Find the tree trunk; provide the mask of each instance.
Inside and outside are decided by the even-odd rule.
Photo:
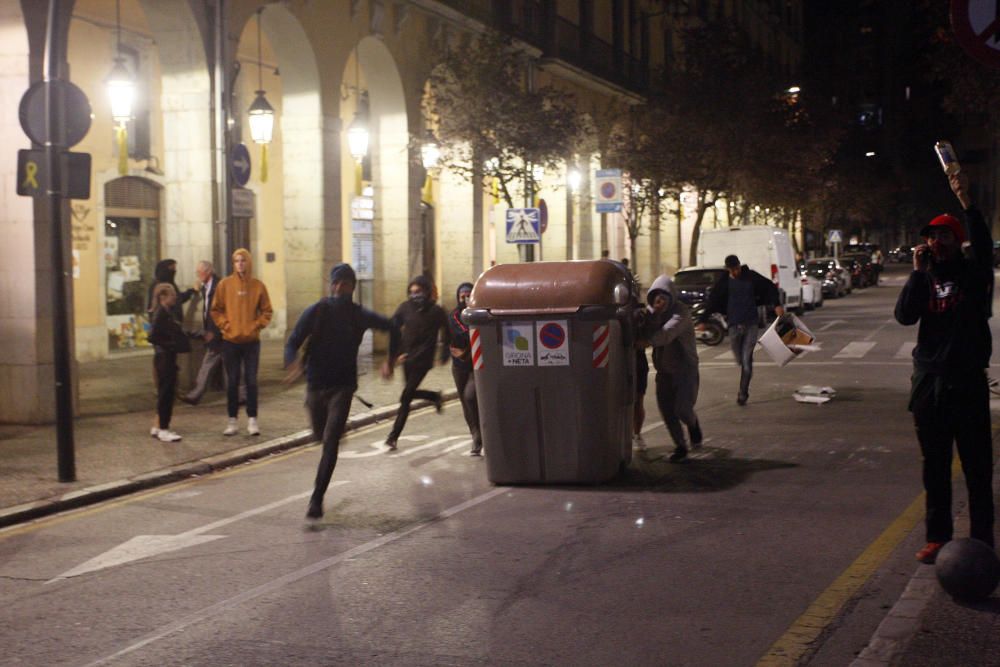
[[[702,223],[707,207],[705,204],[705,193],[702,189],[698,191],[697,215],[692,232],[691,243],[689,250],[689,265],[693,266],[697,264],[697,250],[700,237]]]

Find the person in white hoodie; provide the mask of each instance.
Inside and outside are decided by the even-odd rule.
[[[656,371],[656,394],[658,406],[667,428],[675,444],[675,450],[669,460],[678,463],[688,456],[688,445],[684,430],[686,425],[691,447],[698,448],[703,439],[699,421],[694,409],[699,391],[699,369],[693,322],[688,306],[680,301],[674,284],[668,276],[662,275],[654,280],[647,293],[647,308],[650,314],[646,321],[640,336],[653,347],[653,364]]]

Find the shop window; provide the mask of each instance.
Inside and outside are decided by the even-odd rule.
[[[104,262],[106,302],[106,318],[109,346],[111,352],[148,347],[149,319],[147,311],[147,293],[154,279],[155,266],[160,259],[159,188],[156,184],[137,177],[124,177],[108,182],[105,187]]]

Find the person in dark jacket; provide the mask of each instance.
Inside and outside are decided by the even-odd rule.
[[[196,273],[199,280],[201,328],[195,335],[205,343],[205,353],[193,388],[186,394],[180,396],[180,400],[191,405],[198,404],[207,389],[210,378],[215,370],[222,362],[222,335],[210,314],[216,288],[219,282],[219,277],[215,274],[213,264],[207,260],[202,260],[197,264]]]
[[[475,384],[473,376],[473,363],[471,349],[470,329],[461,319],[461,313],[465,308],[473,288],[471,283],[466,282],[459,285],[456,292],[457,306],[450,314],[448,323],[451,335],[450,351],[452,358],[452,374],[461,403],[465,420],[473,438],[471,456],[481,456],[482,443]]]
[[[981,212],[971,205],[966,176],[961,172],[950,177],[951,186],[966,214],[970,255],[963,255],[962,245],[967,233],[958,219],[950,215],[937,216],[920,232],[926,241],[915,248],[912,271],[897,300],[894,318],[903,325],[919,324],[909,404],[923,458],[923,481],[926,493],[926,546],[916,554],[918,561],[933,563],[941,547],[953,537],[951,470],[953,441],[957,448],[967,486],[971,537],[994,547],[994,512],[992,482],[993,460],[988,382],[985,371],[989,364],[992,344],[989,325],[992,285],[992,239]]]
[[[438,362],[445,363],[449,355],[450,333],[447,314],[432,298],[433,288],[429,280],[421,275],[412,279],[408,285],[408,299],[397,308],[391,321],[402,330],[401,358],[396,361],[403,364],[405,386],[400,398],[400,405],[394,425],[386,440],[386,444],[390,451],[396,450],[398,441],[409,415],[410,405],[414,398],[421,398],[432,402],[440,413],[442,406],[441,392],[417,389],[433,365],[440,332],[444,343],[441,348]]]
[[[349,264],[338,264],[331,269],[329,296],[310,306],[302,313],[285,345],[285,364],[287,368],[295,362],[298,350],[308,340],[304,361],[307,380],[306,403],[314,436],[322,441],[323,448],[306,517],[311,521],[323,517],[323,499],[338,459],[339,443],[345,427],[354,393],[357,388],[357,355],[365,330],[372,329],[390,332],[390,355],[381,370],[383,378],[392,375],[392,362],[399,347],[399,330],[388,318],[368,310],[353,302],[352,297],[356,284],[356,274]]]
[[[154,372],[157,388],[157,403],[158,423],[151,431],[151,435],[163,442],[175,442],[181,440],[181,436],[170,429],[178,377],[177,354],[190,351],[190,344],[178,321],[173,314],[178,298],[177,292],[170,283],[160,283],[153,288],[152,297],[156,304],[152,314],[152,323],[149,339],[154,346]]]
[[[773,282],[741,263],[737,255],[728,255],[724,261],[728,274],[723,276],[715,283],[709,296],[703,318],[717,312],[726,315],[731,346],[736,362],[741,367],[740,384],[736,403],[742,406],[746,404],[749,396],[749,387],[753,371],[753,354],[758,338],[758,306],[771,306],[778,317],[784,314],[784,308],[780,305],[778,289]]]
[[[182,292],[175,283],[177,268],[177,261],[169,258],[159,261],[156,265],[154,271],[154,280],[149,286],[147,298],[147,312],[151,314],[159,306],[152,295],[156,286],[162,283],[167,283],[171,285],[177,294],[177,298],[172,308],[172,314],[178,322],[183,322],[183,315],[182,306],[197,293],[195,289],[190,288]]]

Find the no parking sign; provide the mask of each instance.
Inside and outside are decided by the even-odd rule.
[[[556,321],[537,321],[536,326],[536,335],[538,354],[538,366],[560,366],[569,365],[569,356],[567,328],[567,321],[563,320]]]
[[[957,40],[966,52],[982,63],[993,68],[1000,68],[1000,7],[995,0],[952,0],[950,8],[951,24]]]

